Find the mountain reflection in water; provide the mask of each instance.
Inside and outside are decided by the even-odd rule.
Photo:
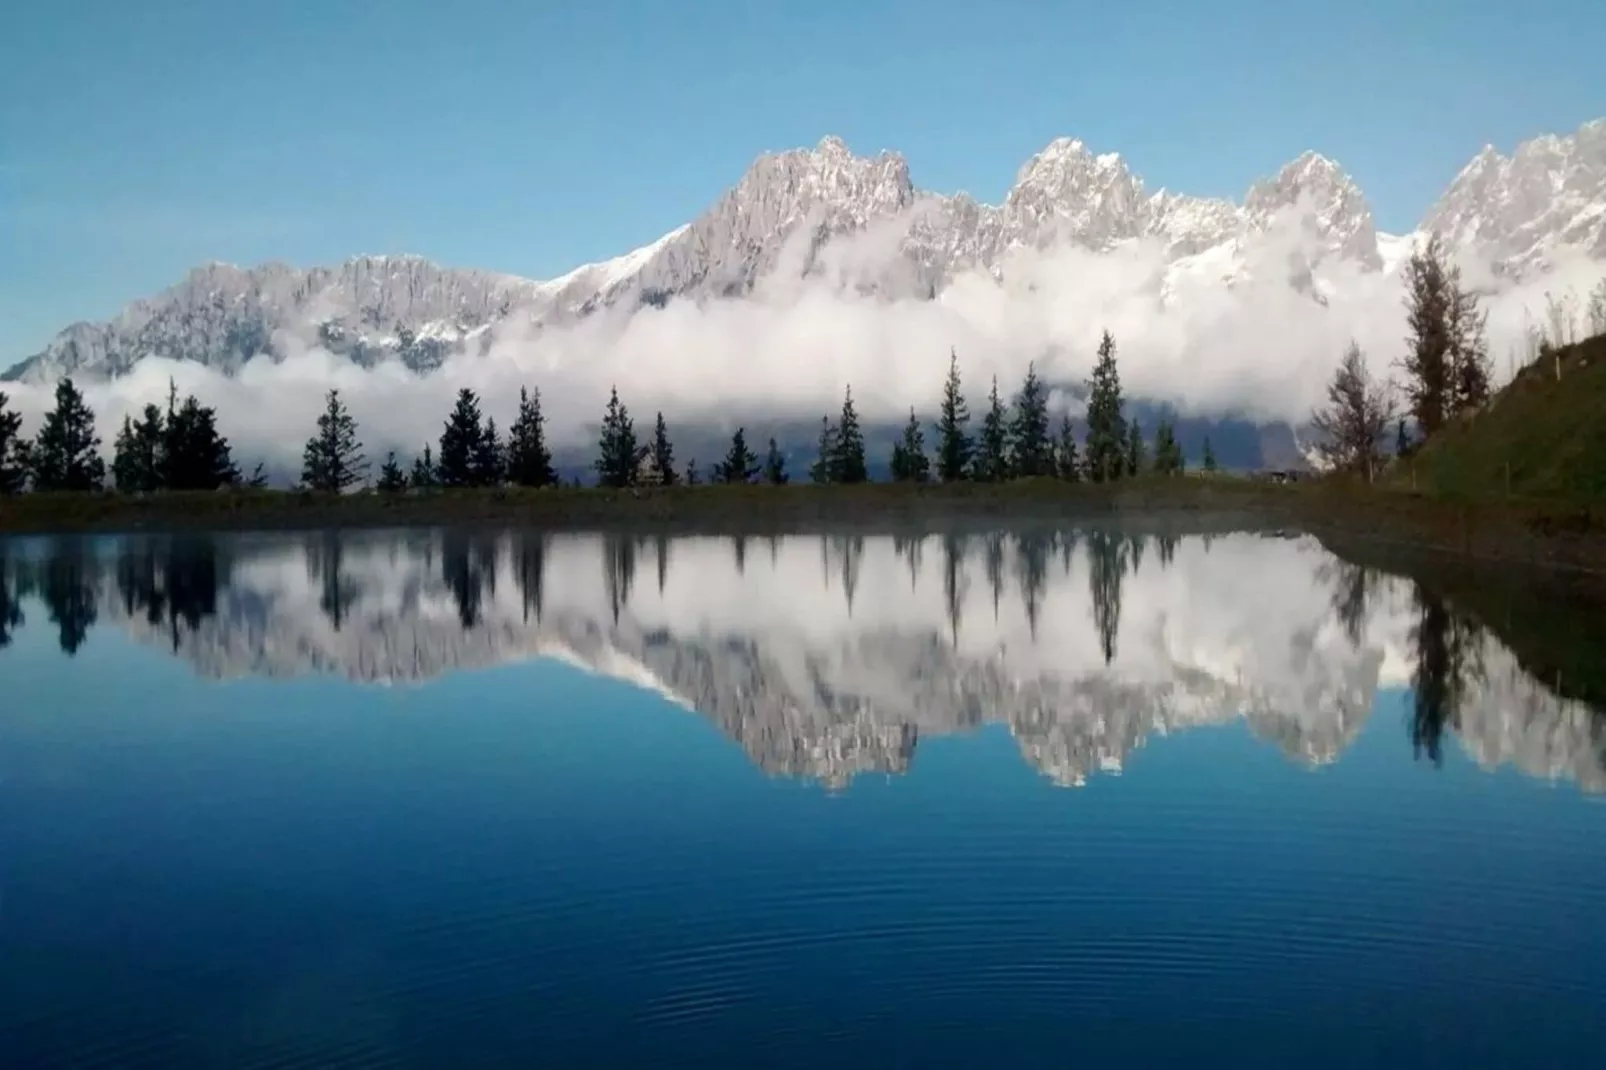
[[[903,772],[922,738],[1005,724],[1028,762],[1060,785],[1119,770],[1150,736],[1238,720],[1301,763],[1337,760],[1371,714],[1380,688],[1411,691],[1402,744],[1437,763],[1452,740],[1486,768],[1508,763],[1534,777],[1571,780],[1587,791],[1606,790],[1606,728],[1596,710],[1529,674],[1503,642],[1454,602],[1414,581],[1339,560],[1312,539],[1149,535],[1098,529],[925,536],[689,537],[440,531],[224,537],[61,538],[0,542],[0,650],[24,627],[52,628],[69,656],[110,627],[169,652],[206,678],[332,674],[363,683],[406,683],[532,657],[552,657],[650,689],[712,721],[766,771],[842,785],[862,771]]]

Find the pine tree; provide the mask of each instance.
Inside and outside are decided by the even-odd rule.
[[[961,390],[961,382],[956,353],[951,351],[950,370],[945,381],[938,422],[937,469],[939,478],[946,483],[966,478],[969,473],[973,446],[968,431],[969,413],[967,404]]]
[[[266,489],[268,482],[268,477],[263,463],[259,461],[254,467],[251,476],[244,481],[244,487],[254,490]]]
[[[480,405],[477,394],[469,388],[461,388],[453,409],[446,422],[439,443],[439,458],[437,470],[437,482],[442,486],[452,488],[474,486],[476,478],[476,458],[481,448],[482,424]]]
[[[28,467],[25,443],[21,436],[21,415],[8,410],[9,398],[4,392],[0,392],[0,495],[21,493],[26,483]]]
[[[1050,432],[1046,388],[1035,372],[1035,363],[1030,363],[1022,387],[1016,398],[1009,436],[1011,451],[1010,464],[1011,474],[1017,478],[1054,475],[1053,447],[1049,436]]]
[[[744,428],[738,427],[733,434],[729,450],[724,460],[715,466],[713,477],[714,481],[727,484],[748,483],[762,470],[756,457],[746,444]]]
[[[328,493],[341,493],[365,478],[368,464],[362,453],[355,421],[341,400],[337,388],[328,391],[326,411],[318,417],[316,434],[308,441],[304,450],[302,482],[308,489]]]
[[[1076,441],[1070,416],[1066,413],[1062,418],[1058,448],[1056,454],[1056,473],[1061,479],[1072,482],[1078,482],[1081,474]]]
[[[700,482],[700,478],[695,459],[690,459],[687,463],[684,474],[684,483],[688,486],[698,485]]]
[[[506,454],[506,479],[515,485],[527,487],[543,487],[555,484],[557,480],[550,451],[545,442],[544,418],[541,410],[539,389],[529,390],[521,387],[517,417],[510,428]]]
[[[1174,427],[1169,420],[1162,418],[1159,422],[1155,433],[1153,470],[1157,474],[1168,476],[1182,474],[1185,469],[1185,459],[1175,435]]]
[[[493,487],[502,485],[505,464],[504,451],[494,419],[488,417],[480,433],[470,460],[471,483],[477,487]]]
[[[1458,413],[1480,408],[1488,401],[1490,394],[1490,363],[1486,333],[1487,314],[1478,310],[1476,295],[1461,286],[1459,267],[1452,267],[1448,273],[1451,292],[1446,329],[1450,342],[1450,388],[1452,411]]]
[[[664,417],[661,411],[656,414],[653,438],[650,448],[650,453],[654,466],[659,473],[661,484],[667,486],[672,485],[678,480],[674,465],[673,448],[668,436]]]
[[[1406,389],[1412,415],[1425,436],[1432,436],[1442,425],[1454,406],[1453,355],[1456,340],[1451,336],[1451,321],[1457,301],[1455,283],[1446,264],[1442,240],[1435,234],[1408,258],[1404,272],[1407,291],[1408,351],[1402,362],[1406,377]]]
[[[407,479],[396,460],[394,451],[389,451],[381,469],[379,478],[376,484],[376,490],[382,493],[399,493],[407,489]]]
[[[123,493],[150,493],[162,488],[165,477],[164,449],[165,429],[162,412],[156,405],[147,404],[138,423],[126,417],[114,445],[113,478],[116,488]]]
[[[1120,478],[1126,466],[1127,433],[1122,412],[1122,399],[1113,336],[1105,330],[1098,349],[1098,360],[1088,384],[1089,394],[1087,418],[1086,465],[1089,476],[1095,483]]]
[[[846,390],[841,415],[837,424],[830,464],[830,482],[849,484],[866,482],[868,478],[863,439],[849,386]]]
[[[187,396],[182,405],[176,405],[176,390],[170,382],[168,412],[161,433],[162,442],[161,457],[162,485],[173,490],[213,490],[239,482],[239,472],[233,462],[228,441],[217,432],[215,410],[201,404],[194,395]]]
[[[770,437],[768,444],[768,449],[764,465],[764,478],[767,483],[774,485],[783,485],[789,483],[789,475],[786,469],[785,457],[779,449],[775,437]]]
[[[100,439],[95,432],[93,415],[69,377],[56,384],[55,407],[48,413],[29,453],[33,486],[38,491],[81,491],[102,489],[106,465],[98,453]]]
[[[421,489],[437,486],[436,468],[432,456],[431,448],[426,442],[421,455],[415,457],[408,482],[411,487]]]
[[[1001,482],[1009,477],[1009,449],[1007,415],[999,396],[996,376],[994,376],[989,394],[989,407],[983,418],[982,428],[972,461],[973,479],[984,482]]]
[[[616,387],[611,390],[599,438],[599,455],[595,463],[601,487],[624,488],[635,484],[638,466],[646,451],[638,448],[632,421],[625,406],[620,401]]]
[[[1126,447],[1125,462],[1126,476],[1134,477],[1142,473],[1146,467],[1146,462],[1144,442],[1138,420],[1134,419],[1129,422],[1129,433]]]
[[[1201,468],[1208,473],[1214,473],[1218,471],[1218,463],[1210,439],[1206,436],[1203,443]]]
[[[822,485],[832,482],[832,459],[836,451],[836,433],[830,422],[828,417],[822,417],[820,435],[818,440],[816,459],[810,466],[809,476],[812,483]]]
[[[926,483],[930,478],[930,461],[926,453],[922,427],[912,407],[901,438],[894,446],[891,464],[892,479],[896,482]]]
[[[1358,345],[1351,342],[1328,388],[1328,405],[1312,414],[1311,423],[1320,436],[1315,446],[1331,468],[1354,474],[1370,482],[1382,468],[1382,448],[1389,424],[1395,421],[1394,405],[1386,385],[1376,381],[1370,374],[1363,354]]]

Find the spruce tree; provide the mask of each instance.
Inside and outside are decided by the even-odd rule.
[[[472,485],[479,487],[499,487],[504,481],[504,451],[494,419],[488,417],[480,433],[471,457],[470,469]]]
[[[1056,474],[1063,480],[1075,482],[1080,479],[1080,466],[1075,435],[1069,414],[1064,414],[1062,419],[1056,456]]]
[[[328,493],[340,493],[362,481],[369,465],[362,453],[355,421],[341,400],[337,388],[328,391],[326,409],[317,420],[317,432],[305,445],[302,482],[308,489]]]
[[[1010,476],[1007,416],[999,395],[996,376],[994,376],[989,395],[989,407],[983,419],[982,427],[973,461],[973,478],[985,482],[1001,482]]]
[[[441,486],[452,488],[474,486],[476,478],[476,460],[481,450],[482,422],[478,395],[470,388],[461,388],[453,409],[446,422],[440,439],[437,481]]]
[[[809,468],[809,478],[814,484],[823,485],[832,482],[832,459],[836,451],[836,434],[828,417],[821,417],[821,431],[818,440],[816,458]]]
[[[99,490],[104,482],[105,466],[98,450],[101,441],[95,432],[93,415],[69,377],[56,384],[55,407],[47,413],[30,452],[33,487],[40,491],[76,491]]]
[[[1203,444],[1201,467],[1206,473],[1214,473],[1218,471],[1218,463],[1210,439],[1206,435]]]
[[[730,447],[724,460],[715,466],[713,477],[714,481],[728,484],[749,483],[762,470],[757,458],[745,443],[745,429],[739,426],[733,434]]]
[[[21,415],[8,410],[9,398],[4,392],[0,392],[0,495],[18,494],[25,488],[28,468],[25,443],[21,436]]]
[[[1127,443],[1125,460],[1126,474],[1130,477],[1138,476],[1145,471],[1146,465],[1144,443],[1139,422],[1135,418],[1129,422],[1129,434]]]
[[[966,478],[969,473],[973,446],[968,431],[969,413],[967,404],[961,390],[961,382],[956,353],[951,351],[950,369],[945,381],[938,422],[937,465],[938,476],[944,483]]]
[[[1160,475],[1173,475],[1180,474],[1186,465],[1172,425],[1169,420],[1162,418],[1159,422],[1155,433],[1153,471]]]
[[[1053,447],[1051,443],[1046,388],[1035,372],[1035,363],[1030,363],[1022,387],[1016,398],[1009,434],[1011,450],[1010,467],[1012,475],[1018,477],[1048,476],[1054,474]]]
[[[529,390],[521,387],[518,411],[515,421],[510,428],[506,454],[506,479],[515,485],[527,487],[541,487],[554,485],[557,481],[550,451],[545,442],[544,419],[541,409],[539,389]]]
[[[909,417],[900,440],[894,445],[891,468],[894,482],[928,482],[930,471],[930,462],[925,450],[923,432],[915,411],[911,408]]]
[[[382,493],[392,494],[404,491],[407,487],[407,479],[396,460],[394,451],[389,451],[381,469],[379,478],[376,484],[376,490]]]
[[[846,390],[840,418],[836,426],[830,465],[830,477],[832,482],[850,484],[866,482],[868,478],[863,439],[849,386]]]
[[[612,488],[624,488],[634,485],[638,466],[646,451],[638,448],[632,421],[627,408],[620,400],[615,386],[611,391],[599,437],[599,454],[594,466],[599,476],[599,485]]]
[[[426,443],[423,448],[423,453],[415,458],[408,481],[411,487],[421,489],[437,486],[436,468],[433,460],[431,447]]]
[[[138,423],[126,417],[114,445],[113,478],[116,488],[123,493],[150,493],[162,488],[165,476],[164,452],[165,426],[161,409],[152,404],[147,404]]]
[[[1127,434],[1122,411],[1122,400],[1113,336],[1105,330],[1098,349],[1098,360],[1088,384],[1089,391],[1085,464],[1090,477],[1095,483],[1120,478],[1126,466]]]
[[[677,480],[677,473],[675,469],[672,444],[669,438],[663,413],[661,411],[656,414],[653,437],[650,449],[650,454],[654,466],[660,475],[661,484],[666,486],[673,485]]]
[[[1456,341],[1451,334],[1451,321],[1456,305],[1456,288],[1440,237],[1435,233],[1408,258],[1403,272],[1407,290],[1408,351],[1402,361],[1406,377],[1406,390],[1411,414],[1425,436],[1431,436],[1440,428],[1454,407],[1453,356]]]
[[[789,483],[789,474],[787,473],[785,457],[779,449],[775,438],[771,437],[768,442],[768,449],[764,464],[764,478],[767,483],[774,485],[783,485]]]
[[[187,396],[182,405],[175,405],[176,391],[170,383],[169,406],[162,434],[162,484],[171,490],[213,490],[239,482],[239,472],[233,462],[228,441],[217,432],[215,410],[201,404],[194,395]]]

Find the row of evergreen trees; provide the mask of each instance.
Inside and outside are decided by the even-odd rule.
[[[126,416],[115,441],[111,475],[117,491],[144,494],[159,490],[213,490],[242,483],[227,439],[218,432],[215,411],[191,395],[180,402],[172,383],[166,409],[148,404],[137,421]],[[34,439],[21,438],[21,416],[8,410],[8,395],[0,392],[0,493],[17,493],[30,486],[37,491],[95,491],[103,488],[107,473],[92,412],[70,378],[57,383],[54,407],[47,413]],[[249,482],[260,486],[264,477],[259,466]]]
[[[1181,474],[1186,465],[1172,425],[1162,418],[1150,445],[1135,420],[1125,417],[1113,337],[1105,332],[1088,389],[1087,429],[1080,447],[1068,414],[1052,434],[1046,385],[1030,365],[1020,389],[1006,407],[994,377],[979,430],[973,435],[956,353],[952,354],[935,424],[935,450],[928,453],[924,425],[914,409],[890,456],[891,477],[898,482],[958,481],[998,482],[1014,478],[1047,477],[1104,482],[1146,473]],[[407,470],[390,451],[374,485],[385,493],[427,487],[547,486],[559,483],[548,444],[539,390],[521,389],[517,415],[504,438],[473,389],[461,389],[436,445],[426,444]],[[117,490],[128,492],[213,489],[242,483],[227,441],[218,431],[214,411],[190,395],[181,402],[172,388],[165,411],[149,404],[138,419],[126,418],[115,443],[112,473]],[[20,439],[20,417],[7,411],[0,393],[0,491],[100,489],[105,475],[91,412],[69,378],[57,385],[56,403],[34,441]],[[678,470],[664,415],[658,412],[650,439],[641,442],[628,409],[613,389],[601,423],[594,469],[600,486],[616,488],[700,482],[695,460]],[[369,468],[356,422],[337,390],[332,389],[303,452],[302,487],[336,494],[368,482]],[[864,434],[849,385],[836,421],[824,416],[809,479],[817,484],[856,484],[869,480]],[[725,457],[710,467],[706,477],[719,483],[789,483],[786,458],[772,437],[762,460],[750,447],[743,427],[736,428]],[[1214,458],[1206,441],[1204,465],[1213,470]],[[259,465],[251,485],[264,482]]]

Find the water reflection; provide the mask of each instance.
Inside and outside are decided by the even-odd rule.
[[[997,722],[1008,726],[1028,761],[1061,785],[1119,769],[1153,735],[1238,720],[1300,762],[1334,761],[1371,715],[1380,689],[1409,690],[1406,741],[1425,762],[1440,763],[1452,738],[1484,766],[1511,763],[1531,774],[1606,790],[1606,734],[1595,710],[1527,672],[1501,639],[1440,590],[1333,557],[1311,539],[1158,536],[1094,527],[1087,530],[887,537],[687,538],[447,531],[224,538],[145,537],[0,542],[0,649],[26,626],[44,626],[26,604],[36,600],[62,651],[76,655],[98,627],[113,627],[182,658],[206,677],[335,673],[357,681],[420,681],[454,670],[549,655],[650,688],[712,720],[766,770],[842,784],[859,772],[905,770],[919,740]],[[637,584],[637,565],[650,562],[653,580]]]

